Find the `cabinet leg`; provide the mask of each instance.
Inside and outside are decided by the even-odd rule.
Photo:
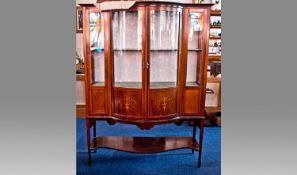
[[[193,133],[192,140],[193,138],[193,143],[195,143],[196,137],[196,129],[197,125],[196,127],[196,121],[193,121]],[[194,153],[194,149],[192,149],[192,155]]]
[[[95,150],[94,148],[94,153],[96,153],[96,121],[94,118],[93,123],[93,134],[94,140],[94,144]]]
[[[199,143],[199,150],[198,163],[198,167],[202,166],[201,165],[202,150],[203,141],[204,129],[204,119],[201,119],[199,123],[200,123],[199,126],[200,130]]]
[[[90,148],[91,144],[90,131],[90,119],[86,119],[86,123],[87,137],[88,152],[88,163],[90,166],[92,162],[91,159],[91,152]]]

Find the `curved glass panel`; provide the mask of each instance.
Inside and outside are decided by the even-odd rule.
[[[150,12],[150,88],[157,88],[176,87],[177,83],[178,54],[179,40],[180,18],[180,12],[176,11],[154,11],[154,10]]]
[[[103,18],[102,14],[101,14],[97,12],[93,12],[95,13],[90,13],[90,45],[91,57],[92,71],[93,69],[92,76],[93,84],[96,85],[104,86],[104,79],[105,71],[104,67],[105,63],[104,58],[104,43]]]
[[[114,66],[114,86],[119,87],[142,88],[142,11],[120,11],[118,12],[112,12],[112,30],[113,44]]]

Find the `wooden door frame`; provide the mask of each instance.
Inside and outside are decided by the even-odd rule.
[[[179,87],[180,81],[179,77],[181,68],[180,67],[180,48],[182,41],[182,36],[181,38],[182,32],[182,23],[181,25],[183,8],[181,6],[174,4],[165,4],[159,5],[155,4],[151,4],[146,6],[145,11],[146,9],[146,22],[145,26],[146,30],[146,59],[145,61],[150,65],[151,61],[150,52],[151,39],[150,32],[151,27],[150,24],[150,12],[154,10],[157,11],[176,11],[180,13],[179,16],[179,23],[178,30],[179,28],[178,37],[178,43],[177,64],[177,70],[176,74],[177,82],[176,87],[172,87],[160,88],[160,91],[169,90],[176,90],[176,99],[175,97],[176,113],[174,114],[170,114],[163,117],[161,118],[171,118],[175,117],[180,114],[179,113],[179,94],[180,92]],[[146,115],[145,119],[147,120],[151,119],[152,115],[150,113],[150,93],[152,89],[150,87],[150,74],[151,66],[149,66],[149,67],[146,71],[146,101]]]
[[[146,98],[145,94],[146,88],[145,90],[146,84],[146,73],[143,66],[145,62],[146,46],[146,42],[145,44],[146,39],[145,30],[146,30],[145,26],[146,24],[145,7],[143,6],[135,6],[131,8],[123,10],[113,10],[103,13],[108,13],[109,18],[108,22],[109,30],[106,32],[109,32],[109,50],[107,53],[107,55],[110,61],[109,65],[110,65],[109,69],[110,81],[110,101],[111,105],[110,116],[122,117],[125,115],[120,115],[115,112],[115,106],[114,102],[115,102],[114,94],[115,88],[118,89],[129,90],[129,88],[115,87],[114,84],[114,78],[115,80],[114,73],[114,61],[113,46],[112,25],[112,12],[116,11],[117,12],[121,11],[130,12],[141,12],[142,17],[142,35],[141,33],[142,43],[141,42],[142,50],[141,52],[142,56],[141,55],[142,62],[142,78],[141,97],[142,101],[141,108],[141,117],[142,115],[144,121],[145,117],[145,108]],[[131,88],[130,87],[131,91],[135,91],[137,89]],[[130,116],[131,119],[134,116]]]
[[[183,18],[183,46],[181,49],[181,57],[184,57],[181,62],[182,66],[182,73],[180,78],[181,82],[180,86],[181,90],[180,96],[179,98],[181,102],[185,101],[185,99],[184,95],[186,91],[198,91],[198,100],[197,102],[199,106],[199,108],[196,113],[192,113],[190,114],[185,112],[185,103],[180,103],[180,112],[182,116],[204,115],[205,98],[206,88],[207,72],[208,56],[208,52],[207,47],[208,49],[209,29],[209,23],[210,7],[200,7],[198,8],[194,6],[190,5],[186,6],[184,6],[183,13],[184,11]],[[198,9],[197,13],[200,13],[202,17],[203,23],[202,22],[203,27],[201,35],[202,35],[201,40],[201,60],[200,64],[199,73],[200,85],[197,87],[187,87],[186,84],[187,67],[188,57],[188,35],[189,29],[188,25],[189,19],[189,14],[191,9]]]

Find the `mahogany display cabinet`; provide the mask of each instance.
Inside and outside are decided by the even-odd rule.
[[[86,122],[89,164],[91,164],[91,155],[98,148],[108,148],[135,153],[154,153],[178,149],[187,148],[198,151],[198,167],[201,163],[202,145],[203,138],[205,98],[207,74],[207,61],[208,49],[210,8],[212,4],[179,3],[178,1],[140,1],[131,2],[118,1],[98,2],[97,7],[83,7],[85,66],[86,114]],[[180,124],[184,121],[193,121],[193,135],[181,137],[148,137],[96,136],[96,120],[105,120],[111,125],[117,122],[136,125],[142,129],[150,129],[159,124],[170,123]],[[196,139],[196,129],[197,125],[200,130],[199,143]],[[92,126],[94,130],[92,138],[90,132]]]

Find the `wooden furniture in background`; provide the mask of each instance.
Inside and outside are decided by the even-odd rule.
[[[79,117],[85,117],[86,115],[86,111],[85,104],[86,106],[85,99],[85,89],[84,78],[84,74],[76,74],[76,116]]]
[[[214,93],[207,93],[206,96],[206,106],[205,108],[206,112],[206,116],[209,121],[213,123],[217,123],[216,120],[218,119],[215,114],[221,113],[221,75],[217,76],[211,76],[208,72],[207,84],[207,88],[212,89]],[[215,3],[215,1],[219,2],[218,4],[214,5],[211,9],[211,18],[220,18],[221,16],[221,0],[217,1],[218,0],[214,0],[213,3]],[[209,54],[208,57],[208,62],[211,64],[213,62],[221,63],[221,54]],[[221,35],[215,35],[217,36],[210,35],[209,39],[210,39],[211,42],[216,41],[222,42],[221,41]],[[215,32],[221,33],[221,26],[211,26],[210,29],[210,34],[214,31]]]
[[[181,3],[177,1],[136,0],[132,6],[127,8],[122,2],[105,2],[97,4],[97,8],[83,6],[84,22],[83,32],[84,36],[85,66],[86,122],[89,164],[91,164],[91,150],[98,148],[108,148],[137,153],[149,153],[166,151],[183,148],[187,148],[199,151],[198,158],[198,164],[200,168],[201,162],[204,122],[205,97],[207,76],[207,67],[208,45],[210,21],[209,22],[211,4]],[[142,129],[150,129],[159,124],[172,123],[180,124],[184,121],[193,121],[193,135],[188,137],[126,137],[96,136],[96,120],[105,120],[111,125],[118,122],[135,125]],[[196,139],[196,126],[200,128],[199,143]],[[93,138],[91,138],[90,130],[93,126]]]
[[[82,7],[76,7],[76,33],[82,33],[83,29],[83,14]]]

